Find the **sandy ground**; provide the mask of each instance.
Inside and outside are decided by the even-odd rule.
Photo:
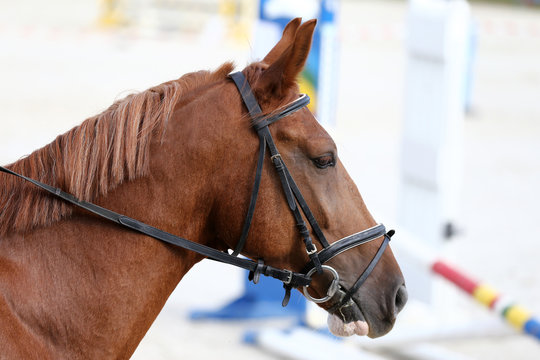
[[[478,25],[479,44],[476,62],[472,112],[465,124],[465,153],[462,210],[459,223],[463,233],[444,248],[445,254],[480,279],[486,280],[540,315],[540,277],[537,272],[537,260],[540,254],[540,219],[537,205],[540,199],[540,11],[475,4],[472,9]],[[216,67],[226,60],[235,60],[240,67],[252,60],[248,38],[235,41],[193,33],[147,32],[128,30],[113,32],[100,30],[95,24],[97,12],[94,0],[73,2],[58,0],[46,2],[0,0],[0,110],[0,163],[6,164],[51,141],[57,135],[107,107],[114,100],[133,90],[140,90],[194,70]],[[389,1],[344,1],[341,5],[342,22],[340,31],[341,47],[337,126],[332,131],[340,147],[340,152],[368,205],[378,219],[394,219],[397,201],[398,155],[405,66],[404,43],[405,3]],[[196,308],[217,308],[242,292],[242,272],[218,264],[204,262],[195,267],[180,284],[133,357],[137,359],[282,358],[241,343],[246,330],[286,326],[288,321],[212,322],[191,322],[186,318],[189,311]],[[488,336],[453,340],[449,338],[430,343],[474,359],[540,359],[540,345],[526,336],[512,335],[501,337]],[[490,316],[456,292],[455,296],[464,313],[483,319]],[[200,288],[199,283],[208,279],[211,273],[214,279],[211,287]],[[397,358],[395,353],[385,353],[386,358]]]

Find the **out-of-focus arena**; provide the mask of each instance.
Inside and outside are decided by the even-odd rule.
[[[525,328],[527,320],[540,317],[540,276],[537,271],[540,254],[540,23],[539,1],[446,1],[466,6],[467,26],[461,71],[437,74],[436,66],[450,67],[460,47],[452,42],[452,29],[440,38],[449,42],[438,61],[422,52],[430,46],[438,46],[436,34],[443,27],[438,21],[458,21],[443,14],[419,25],[414,21],[424,3],[432,6],[425,16],[441,11],[440,0],[391,1],[387,0],[336,0],[335,7],[332,81],[318,84],[336,87],[329,96],[337,102],[323,123],[338,145],[338,152],[376,220],[397,231],[391,245],[409,283],[409,300],[390,335],[376,340],[352,338],[338,340],[324,330],[326,317],[309,303],[301,326],[297,317],[223,320],[189,318],[192,311],[218,309],[243,295],[246,272],[204,259],[182,280],[134,354],[133,359],[329,359],[339,356],[362,359],[540,359],[540,328]],[[259,2],[244,0],[164,0],[74,1],[0,0],[0,165],[8,164],[51,142],[55,137],[108,107],[114,100],[193,71],[215,68],[232,59],[239,70],[256,58]],[[471,296],[431,270],[430,255],[448,262],[478,283]],[[418,168],[421,180],[424,162],[430,160],[450,181],[436,179],[430,193],[410,189],[411,167]],[[429,157],[422,147],[406,147],[428,129],[412,119],[417,114],[428,116],[442,114],[444,124],[424,136],[434,140],[426,149],[435,151]],[[423,239],[411,224],[410,212],[420,214],[425,224],[446,224],[451,236]],[[442,76],[431,93],[412,95],[420,78],[431,84],[430,76]],[[449,114],[446,99],[458,95],[459,114]],[[461,93],[454,95],[446,87],[460,78]],[[293,3],[295,9],[321,3],[304,0]],[[431,37],[432,45],[416,45],[416,39]],[[497,305],[490,310],[477,301]],[[425,114],[414,109],[419,106],[429,109]],[[439,210],[449,202],[449,211]],[[288,352],[291,342],[297,347]]]

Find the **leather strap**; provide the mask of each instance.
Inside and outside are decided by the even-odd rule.
[[[258,133],[259,139],[259,153],[254,184],[247,213],[244,222],[240,238],[232,254],[234,256],[238,256],[242,251],[248,236],[250,227],[254,213],[259,191],[264,161],[266,145],[266,139]],[[237,75],[239,73],[234,73],[229,76],[235,83],[239,91],[251,117],[254,118],[263,113],[251,90],[250,86],[244,78]]]
[[[319,259],[323,264],[343,252],[357,246],[367,243],[383,236],[386,232],[385,226],[379,223],[378,225],[360,232],[350,235],[333,243],[319,252]],[[301,272],[306,274],[315,266],[310,261]]]
[[[250,200],[250,202],[242,230],[241,236],[232,254],[234,256],[238,256],[242,251],[245,245],[249,232],[250,227],[254,213],[259,191],[264,161],[266,145],[266,141],[263,136],[259,136],[259,154],[257,163],[255,179]]]
[[[229,75],[229,76],[234,82],[237,88],[250,115],[252,119],[259,117],[262,111],[254,95],[250,86],[242,72],[236,72]]]
[[[393,229],[386,234],[385,233],[384,238],[377,252],[366,268],[360,276],[352,287],[348,289],[345,295],[340,302],[331,307],[328,311],[329,313],[333,313],[343,306],[347,304],[351,300],[353,296],[367,279],[377,264],[380,260],[394,232]]]
[[[301,193],[297,185],[291,175],[289,171],[287,171],[287,175],[289,183],[294,194],[306,218],[310,224],[314,233],[324,249],[330,246],[324,234],[320,228],[315,218],[306,202]]]
[[[260,119],[254,118],[254,123],[253,125],[257,131],[258,130],[271,124],[282,118],[290,115],[301,109],[306,106],[310,103],[310,97],[306,94],[301,94],[299,98],[287,105],[287,107],[273,115]]]
[[[258,263],[248,259],[236,257],[201,244],[193,242],[166,232],[144,223],[126,216],[101,207],[92,203],[80,200],[76,197],[59,189],[32,179],[0,166],[0,172],[10,174],[25,180],[46,191],[74,205],[91,212],[101,217],[141,233],[170,244],[192,251],[196,252],[213,260],[232,265],[251,271],[257,270],[264,275],[272,277],[294,287],[302,286],[310,284],[311,280],[303,274],[292,272],[288,270],[275,268],[267,265],[262,266]]]

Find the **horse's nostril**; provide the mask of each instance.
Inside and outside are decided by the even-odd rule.
[[[402,310],[406,303],[408,299],[408,293],[406,288],[405,285],[401,285],[396,293],[395,302],[395,310],[396,314],[400,312]]]

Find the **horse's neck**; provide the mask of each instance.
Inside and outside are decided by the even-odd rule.
[[[10,288],[0,289],[0,305],[3,295],[21,323],[16,326],[22,330],[20,336],[27,336],[51,349],[52,357],[73,358],[81,357],[92,358],[129,357],[161,309],[169,295],[183,276],[201,257],[196,254],[172,248],[158,241],[131,231],[87,213],[76,212],[71,218],[22,236],[11,237],[0,243],[0,268],[9,267],[14,280]],[[171,214],[167,198],[166,184],[159,184],[150,176],[119,187],[99,204],[195,241],[208,242],[209,235],[205,234],[204,217],[196,213],[196,206],[183,208],[182,220],[175,220],[180,214]]]
[[[70,218],[36,230],[29,234],[0,239],[0,318],[5,319],[4,312],[8,313],[12,322],[5,325],[0,320],[0,347],[3,355],[12,350],[12,358],[27,358],[21,351],[39,348],[40,358],[47,358],[42,349],[50,349],[52,358],[127,358],[133,352],[181,278],[202,256],[182,249],[178,249],[80,210],[74,212]],[[207,97],[220,100],[215,106],[202,108],[204,99],[198,98],[176,110],[163,136],[152,142],[149,175],[119,186],[95,202],[101,206],[126,215],[182,237],[223,250],[222,239],[214,239],[215,225],[212,220],[216,193],[228,185],[214,173],[223,167],[223,161],[227,159],[222,144],[227,136],[234,139],[235,134],[229,128],[228,119],[235,118],[227,106],[229,99],[223,97],[224,90],[217,86]],[[229,141],[236,152],[248,158],[234,168],[235,173],[243,169],[240,165],[251,161],[251,154],[238,150],[239,142]],[[230,213],[223,228],[230,232],[241,224]],[[251,129],[246,126],[239,138],[248,140]],[[242,203],[242,209],[248,206]]]

